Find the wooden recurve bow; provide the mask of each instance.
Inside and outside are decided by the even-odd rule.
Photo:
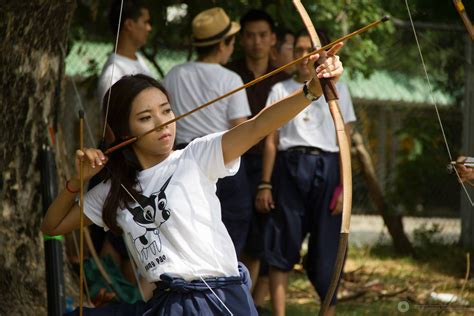
[[[336,88],[335,81],[331,79],[320,79],[321,84],[325,98],[329,106],[336,130],[337,139],[339,146],[341,169],[343,189],[343,201],[342,222],[338,250],[334,268],[329,288],[320,309],[319,315],[324,315],[329,307],[331,301],[336,293],[338,282],[341,276],[346,252],[348,244],[352,204],[352,181],[351,156],[348,138],[346,134],[345,125],[340,109],[338,99],[338,94]],[[316,49],[322,46],[314,26],[306,10],[300,0],[292,0],[299,13],[311,38],[313,45]],[[325,52],[321,52],[320,57],[317,63],[322,64],[326,60],[326,56]]]

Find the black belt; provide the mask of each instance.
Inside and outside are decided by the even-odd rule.
[[[287,149],[286,150],[286,151],[291,152],[296,152],[313,155],[320,155],[323,151],[320,149],[316,147],[304,146],[295,146]]]

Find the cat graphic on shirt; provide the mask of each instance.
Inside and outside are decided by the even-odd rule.
[[[167,200],[165,191],[171,179],[171,176],[159,190],[158,194],[154,193],[149,197],[139,194],[137,198],[138,206],[131,208],[127,206],[127,208],[132,215],[134,221],[142,230],[141,235],[135,238],[129,233],[129,236],[132,241],[141,260],[143,262],[148,259],[150,252],[155,256],[161,251],[162,247],[159,228],[170,218],[171,213],[167,206]]]

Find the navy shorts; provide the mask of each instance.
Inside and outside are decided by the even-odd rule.
[[[306,270],[310,280],[321,298],[324,298],[329,286],[337,254],[342,215],[332,216],[329,209],[329,205],[334,191],[340,181],[339,174],[339,153],[322,152],[318,154],[305,153],[296,151],[279,151],[277,155],[273,180],[274,196],[276,204],[276,209],[270,213],[265,231],[265,257],[270,266],[286,271],[291,270],[295,264],[300,261],[300,251],[302,243],[307,234],[310,233],[306,266]]]
[[[140,315],[147,316],[176,316],[181,315],[185,316],[198,315],[230,315],[227,309],[234,315],[256,316],[257,314],[250,292],[251,282],[248,271],[242,264],[239,264],[239,269],[240,275],[235,277],[222,277],[205,279],[207,286],[203,281],[199,280],[189,282],[179,278],[174,278],[165,274],[161,276],[162,281],[158,282],[152,298],[147,302],[140,302],[133,304],[119,304],[96,309],[84,308],[84,316],[136,316]],[[74,312],[66,315],[79,315],[78,308]],[[208,285],[214,291],[215,295],[209,290]]]
[[[238,257],[244,248],[250,225],[250,220],[253,209],[246,173],[245,163],[242,161],[238,172],[233,176],[226,177],[218,180],[216,193],[220,201],[222,213],[222,220],[227,229],[232,240]]]

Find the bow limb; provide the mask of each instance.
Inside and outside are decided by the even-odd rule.
[[[80,316],[84,315],[83,314],[84,300],[84,162],[81,158],[80,165],[80,197],[79,201],[80,207],[80,303],[79,312]],[[80,150],[84,153],[84,113],[81,109],[79,112],[80,121],[79,136]]]
[[[350,223],[352,203],[352,190],[351,157],[348,139],[345,128],[345,124],[339,107],[337,90],[333,79],[319,79],[335,125],[340,154],[341,171],[343,187],[343,205],[341,231],[337,255],[330,285],[321,307],[319,314],[324,316],[335,294],[339,279],[342,273],[343,265],[348,243],[348,239],[350,228]],[[300,0],[292,0],[299,13],[311,38],[313,45],[317,48],[321,47],[321,43],[314,26],[308,14]],[[321,65],[326,59],[326,53],[322,52],[318,61]]]
[[[474,27],[470,20],[468,15],[467,14],[464,6],[462,2],[462,0],[453,0],[454,5],[460,16],[470,36],[471,40],[473,40],[474,42]]]

